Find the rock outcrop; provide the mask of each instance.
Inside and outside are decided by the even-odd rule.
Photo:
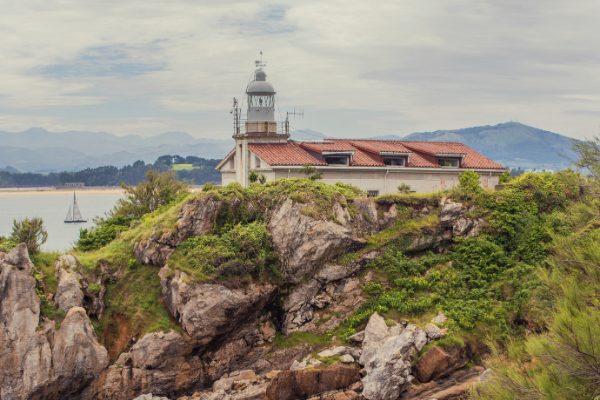
[[[458,369],[466,365],[470,360],[473,354],[469,345],[466,344],[462,347],[454,347],[446,349],[436,346],[429,349],[419,360],[413,367],[413,372],[419,381],[423,383],[429,382],[446,376]]]
[[[297,284],[308,274],[313,272],[317,268],[340,254],[357,250],[363,247],[367,242],[363,239],[355,236],[351,228],[340,225],[334,222],[314,219],[302,214],[301,209],[305,206],[299,202],[295,204],[289,199],[284,202],[272,213],[268,225],[276,249],[280,257],[280,269],[284,275],[286,282]]]
[[[160,270],[161,283],[166,305],[173,316],[179,320],[185,330],[196,342],[198,346],[206,345],[216,338],[229,334],[243,322],[253,320],[268,303],[273,300],[277,287],[269,283],[260,284],[250,283],[247,287],[235,288],[229,288],[221,284],[209,283],[199,283],[192,285],[185,282],[186,274],[178,270],[171,274],[168,266]]]
[[[442,224],[444,224],[452,228],[452,235],[455,237],[461,236],[468,237],[476,237],[485,224],[484,220],[480,218],[475,219],[467,217],[464,214],[475,210],[475,206],[464,207],[461,202],[453,202],[444,198],[442,198],[440,214]]]
[[[282,371],[277,376],[269,385],[266,390],[266,399],[271,400],[291,400],[299,398],[306,398],[316,394],[333,390],[344,388],[359,380],[359,372],[357,368],[341,364],[336,364],[322,370],[310,370]]]
[[[33,267],[24,244],[20,244],[0,261],[0,346],[4,349],[0,353],[0,398],[5,399],[36,398],[68,398],[74,393],[79,392],[97,377],[108,365],[107,350],[98,344],[93,328],[83,308],[71,306],[59,329],[53,322],[45,323],[42,329],[38,330],[40,307],[40,300],[35,291],[36,281],[30,274]]]
[[[81,307],[83,303],[83,294],[80,288],[77,259],[71,255],[61,255],[55,262],[55,274],[58,278],[58,284],[56,293],[54,297],[54,303],[57,309],[63,310],[64,312],[68,312],[71,307]]]

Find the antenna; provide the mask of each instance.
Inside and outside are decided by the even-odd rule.
[[[266,60],[263,64],[262,57],[262,51],[260,51],[260,60],[256,60],[255,63],[256,68],[258,68],[258,70],[262,71],[262,67],[266,67]]]
[[[296,119],[296,115],[297,117],[298,115],[299,119],[304,119],[304,110],[299,110],[297,113],[295,108],[294,106],[294,111],[292,112],[287,112],[288,119],[290,114],[294,116],[294,119]]]

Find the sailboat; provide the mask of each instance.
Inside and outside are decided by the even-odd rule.
[[[75,193],[74,191],[74,195],[73,204],[69,206],[68,214],[67,215],[64,221],[66,223],[76,223],[87,222],[87,220],[84,220],[79,209],[76,199]]]

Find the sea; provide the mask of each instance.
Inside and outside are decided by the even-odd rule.
[[[43,219],[48,236],[46,243],[42,246],[42,250],[51,251],[66,252],[71,249],[79,237],[79,231],[83,228],[90,228],[94,226],[93,219],[97,217],[102,217],[113,208],[117,201],[124,196],[120,195],[77,195],[77,202],[82,215],[89,222],[83,223],[64,223],[69,207],[73,201],[73,192],[67,192],[63,195],[51,195],[47,196],[39,195],[28,195],[24,192],[23,196],[14,196],[0,197],[0,236],[9,236],[12,231],[13,219],[39,217]]]

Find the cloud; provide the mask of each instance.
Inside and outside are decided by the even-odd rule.
[[[99,2],[26,0],[4,4],[0,25],[2,64],[0,71],[0,116],[0,131],[34,122],[47,129],[107,130],[117,134],[136,133],[146,136],[170,130],[185,130],[196,136],[229,136],[232,124],[228,112],[232,97],[242,95],[259,51],[263,50],[270,81],[275,85],[282,113],[294,106],[307,109],[305,119],[297,122],[299,128],[310,128],[336,137],[394,134],[405,135],[411,132],[492,124],[514,119],[547,130],[582,138],[598,127],[600,76],[600,54],[596,52],[600,3],[577,0],[567,3],[556,0],[507,1],[435,0],[426,2],[337,0],[296,2],[236,1],[217,2],[174,0],[169,2],[128,0]]]

